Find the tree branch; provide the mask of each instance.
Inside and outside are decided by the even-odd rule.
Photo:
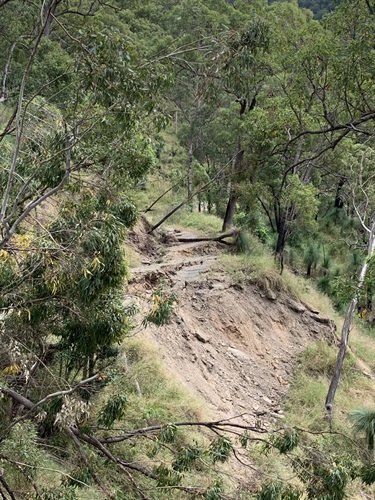
[[[181,208],[189,202],[196,196],[201,193],[205,191],[208,186],[212,184],[225,169],[232,164],[234,157],[233,157],[215,174],[213,178],[193,193],[182,202],[174,208],[156,224],[147,232],[150,234],[159,227],[170,217]]]

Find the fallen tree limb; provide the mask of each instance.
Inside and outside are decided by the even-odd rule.
[[[88,457],[80,441],[76,436],[71,427],[66,427],[65,429],[68,435],[72,440],[74,444],[78,450],[82,460],[85,465],[88,465],[89,461]],[[107,489],[94,471],[92,471],[91,474],[96,483],[101,489],[104,493],[107,499],[114,498],[114,495]]]
[[[210,241],[217,242],[229,245],[231,245],[235,243],[230,243],[222,240],[231,237],[236,237],[238,234],[238,230],[236,230],[232,231],[232,232],[221,235],[217,237],[206,237],[186,238],[182,238],[176,237],[177,241],[182,243],[197,242],[201,242]]]
[[[146,213],[152,210],[152,209],[156,204],[159,201],[168,193],[179,185],[179,183],[177,183],[173,185],[164,192],[147,208],[142,212]]]

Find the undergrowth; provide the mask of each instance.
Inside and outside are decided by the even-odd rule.
[[[359,463],[364,456],[366,446],[365,437],[354,437],[347,415],[354,409],[374,405],[369,396],[373,388],[373,382],[369,375],[375,370],[375,343],[371,329],[361,332],[363,322],[357,320],[358,325],[353,328],[350,335],[349,348],[336,397],[334,417],[331,428],[325,418],[325,398],[336,361],[339,344],[331,345],[332,338],[310,344],[298,359],[284,406],[285,420],[281,422],[281,427],[305,430],[301,439],[301,448],[295,452],[299,461],[308,460],[309,453],[330,457],[335,464],[335,454],[340,449],[340,470],[345,471],[353,459]],[[224,273],[239,285],[250,284],[264,290],[282,293],[308,304],[312,308],[333,319],[336,324],[339,338],[343,318],[322,288],[322,279],[331,280],[342,271],[337,268],[338,255],[330,253],[326,248],[312,243],[306,247],[305,255],[288,249],[287,261],[294,262],[293,270],[286,268],[282,275],[267,242],[271,239],[265,236],[262,244],[259,234],[247,233],[243,252],[223,251],[216,264],[216,269]],[[268,490],[263,488],[256,498],[280,499],[279,479],[295,478],[282,484],[290,484],[293,491],[302,491],[301,477],[296,476],[291,461],[277,451],[264,451],[262,445],[250,445],[249,455],[258,470],[255,481],[269,484]],[[171,223],[207,234],[220,231],[221,221],[213,216],[192,211],[188,208],[174,214]],[[348,485],[349,498],[360,498],[359,490],[371,496],[375,492],[357,479]],[[255,483],[236,493],[240,499],[254,498]],[[308,267],[313,278],[306,279],[304,265]],[[267,490],[272,496],[265,497]],[[280,421],[275,424],[280,428]],[[328,468],[324,474],[330,473]],[[298,495],[294,498],[304,498]]]

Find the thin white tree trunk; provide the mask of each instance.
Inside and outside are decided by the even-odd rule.
[[[17,42],[14,42],[11,46],[9,52],[7,60],[5,65],[3,77],[2,81],[2,85],[0,97],[0,102],[1,102],[5,101],[6,97],[6,87],[8,75],[9,75],[10,67],[11,62],[14,50],[16,46]]]
[[[369,235],[368,252],[367,257],[361,269],[358,282],[356,293],[353,297],[348,308],[342,330],[340,347],[333,376],[332,377],[325,404],[329,421],[331,422],[333,413],[334,401],[336,391],[338,386],[343,364],[347,349],[350,330],[352,320],[358,301],[358,294],[363,286],[370,260],[375,255],[375,219],[369,231]]]

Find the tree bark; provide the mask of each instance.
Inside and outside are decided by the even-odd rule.
[[[228,228],[233,226],[234,217],[236,204],[238,197],[236,194],[232,184],[231,182],[231,187],[228,201],[226,211],[223,222],[222,231],[226,231]]]
[[[57,6],[60,2],[62,0],[49,0],[47,4],[45,5],[43,11],[44,23],[44,31],[43,33],[46,38],[49,38],[51,29],[52,22],[56,11]]]
[[[184,243],[195,242],[203,242],[210,241],[222,243],[228,245],[232,245],[232,243],[229,243],[223,240],[227,239],[226,238],[238,236],[238,232],[239,231],[235,230],[228,233],[224,234],[223,234],[217,237],[208,237],[186,238],[176,238],[178,242]]]
[[[233,178],[230,184],[229,196],[226,210],[223,222],[222,231],[225,231],[229,228],[233,226],[234,217],[236,204],[238,199],[238,194],[234,180]],[[238,173],[241,167],[244,153],[244,150],[241,149],[241,145],[239,141],[237,152],[233,164],[233,172],[234,176]]]
[[[335,395],[338,385],[342,369],[345,356],[347,351],[348,341],[352,319],[358,302],[358,293],[362,288],[371,257],[373,257],[375,250],[375,220],[374,220],[371,227],[368,246],[368,254],[364,264],[363,265],[359,276],[356,294],[352,299],[347,311],[342,331],[341,341],[339,351],[337,358],[336,364],[326,399],[325,406],[327,413],[328,419],[331,423],[333,412]]]
[[[11,46],[9,50],[8,57],[5,65],[3,77],[2,82],[2,87],[0,97],[0,102],[1,102],[5,101],[6,97],[6,91],[7,79],[9,75],[11,61],[12,59],[14,50],[16,46],[17,42],[14,42]]]
[[[335,208],[343,208],[344,204],[344,202],[341,193],[346,180],[345,178],[341,177],[338,183],[336,190],[334,205]]]
[[[192,195],[193,189],[193,140],[191,139],[189,144],[188,155],[187,176],[187,195],[189,199]]]

